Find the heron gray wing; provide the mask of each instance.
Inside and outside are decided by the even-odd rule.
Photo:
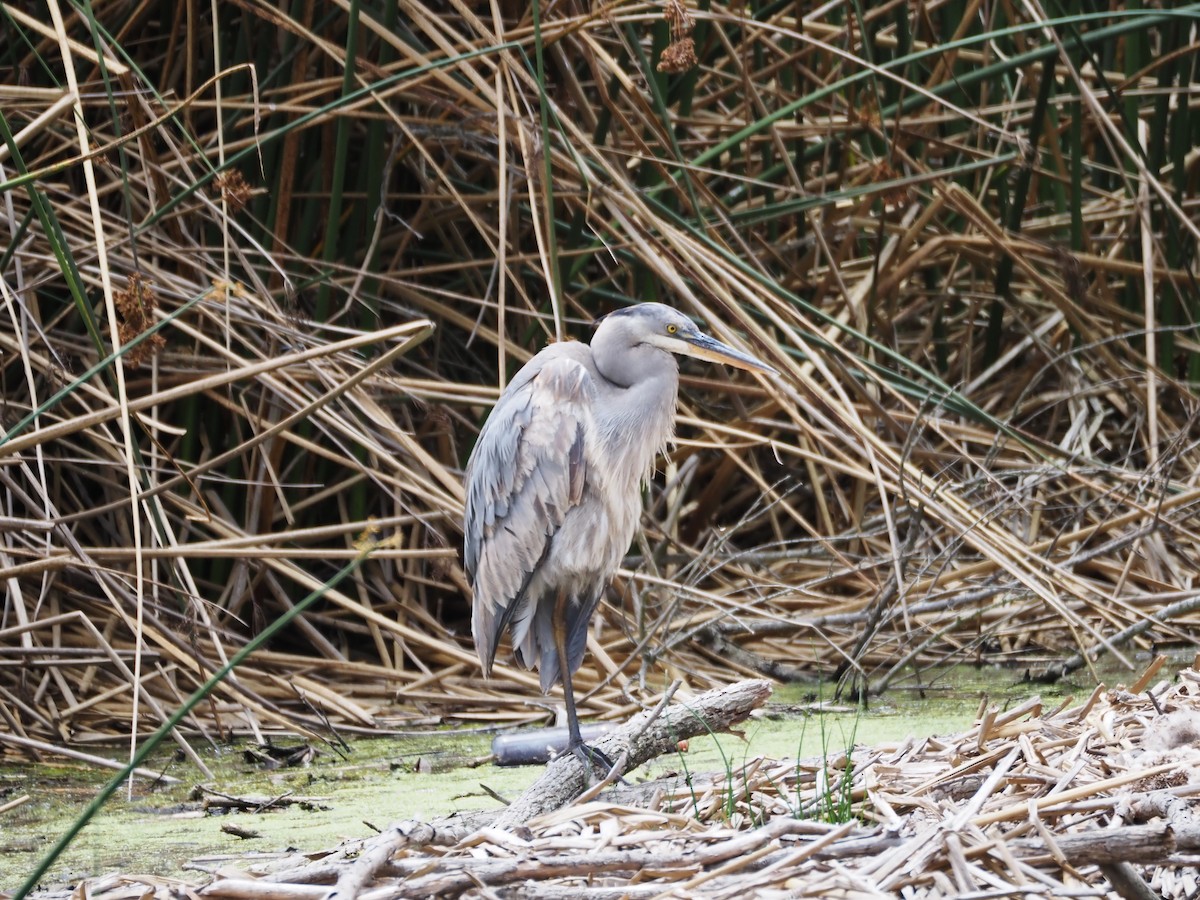
[[[472,632],[486,673],[491,671],[500,634],[512,624],[515,644],[527,630],[532,614],[529,584],[550,550],[551,543],[567,512],[582,502],[587,468],[585,437],[591,424],[595,390],[589,370],[561,343],[541,352],[515,378],[490,414],[467,465],[464,564],[474,592]]]

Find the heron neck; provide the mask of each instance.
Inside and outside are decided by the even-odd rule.
[[[678,387],[678,370],[673,358],[667,357],[665,365],[650,373],[644,373],[631,385],[624,387],[608,382],[596,407],[597,424],[604,441],[605,461],[610,468],[610,475],[621,483],[634,486],[649,478],[656,458],[666,447],[673,436]]]

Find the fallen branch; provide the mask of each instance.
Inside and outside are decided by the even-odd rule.
[[[654,718],[654,711],[642,713],[597,741],[594,746],[613,760],[626,757],[628,769],[633,769],[656,757],[675,750],[679,742],[703,734],[724,732],[748,717],[753,710],[764,705],[771,693],[771,686],[767,681],[749,680],[701,694],[690,701],[671,705],[647,726],[647,720]],[[587,786],[588,775],[582,762],[573,755],[563,755],[548,764],[544,773],[523,794],[497,817],[494,826],[505,830],[524,824],[533,818],[564,806],[580,795]]]
[[[200,785],[193,794],[202,799],[203,809],[207,812],[211,810],[234,810],[253,813],[261,813],[269,810],[280,809],[296,805],[308,806],[318,809],[327,809],[326,804],[330,802],[330,797],[306,796],[299,796],[289,793],[272,796],[255,795],[235,796]]]
[[[39,752],[43,752],[76,760],[107,769],[119,770],[125,767],[123,762],[36,740],[20,735],[0,731],[0,742]],[[134,776],[165,784],[177,784],[181,779],[152,770],[139,767],[132,770]]]

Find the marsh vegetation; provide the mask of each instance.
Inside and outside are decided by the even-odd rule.
[[[645,494],[644,530],[602,607],[576,691],[584,716],[626,720],[677,680],[694,693],[747,676],[796,683],[834,680],[840,703],[922,690],[933,667],[1004,664],[1044,685],[1069,675],[1094,682],[1100,656],[1137,678],[1144,654],[1195,643],[1200,292],[1197,288],[1197,5],[1103,3],[747,4],[477,4],[342,0],[332,3],[0,3],[0,218],[1,501],[0,751],[23,761],[49,759],[53,748],[142,743],[200,689],[208,691],[168,735],[203,776],[203,746],[286,733],[320,741],[436,726],[547,724],[555,715],[532,674],[504,664],[485,682],[473,653],[460,559],[461,468],[499,385],[547,341],[584,337],[593,317],[636,300],[668,301],[780,370],[778,380],[685,366],[677,440]],[[251,640],[271,632],[231,677],[215,677]]]

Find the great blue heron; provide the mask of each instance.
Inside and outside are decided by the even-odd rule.
[[[673,434],[678,385],[676,353],[773,374],[771,367],[702,333],[686,315],[660,303],[645,303],[612,312],[599,320],[590,346],[572,341],[555,343],[540,351],[515,375],[486,420],[466,468],[465,568],[473,590],[473,636],[485,675],[490,676],[501,634],[509,628],[516,658],[525,668],[539,667],[543,693],[561,679],[568,719],[569,749],[586,762],[594,755],[580,736],[571,677],[583,661],[589,622],[602,593],[631,544],[642,508],[640,486]]]

